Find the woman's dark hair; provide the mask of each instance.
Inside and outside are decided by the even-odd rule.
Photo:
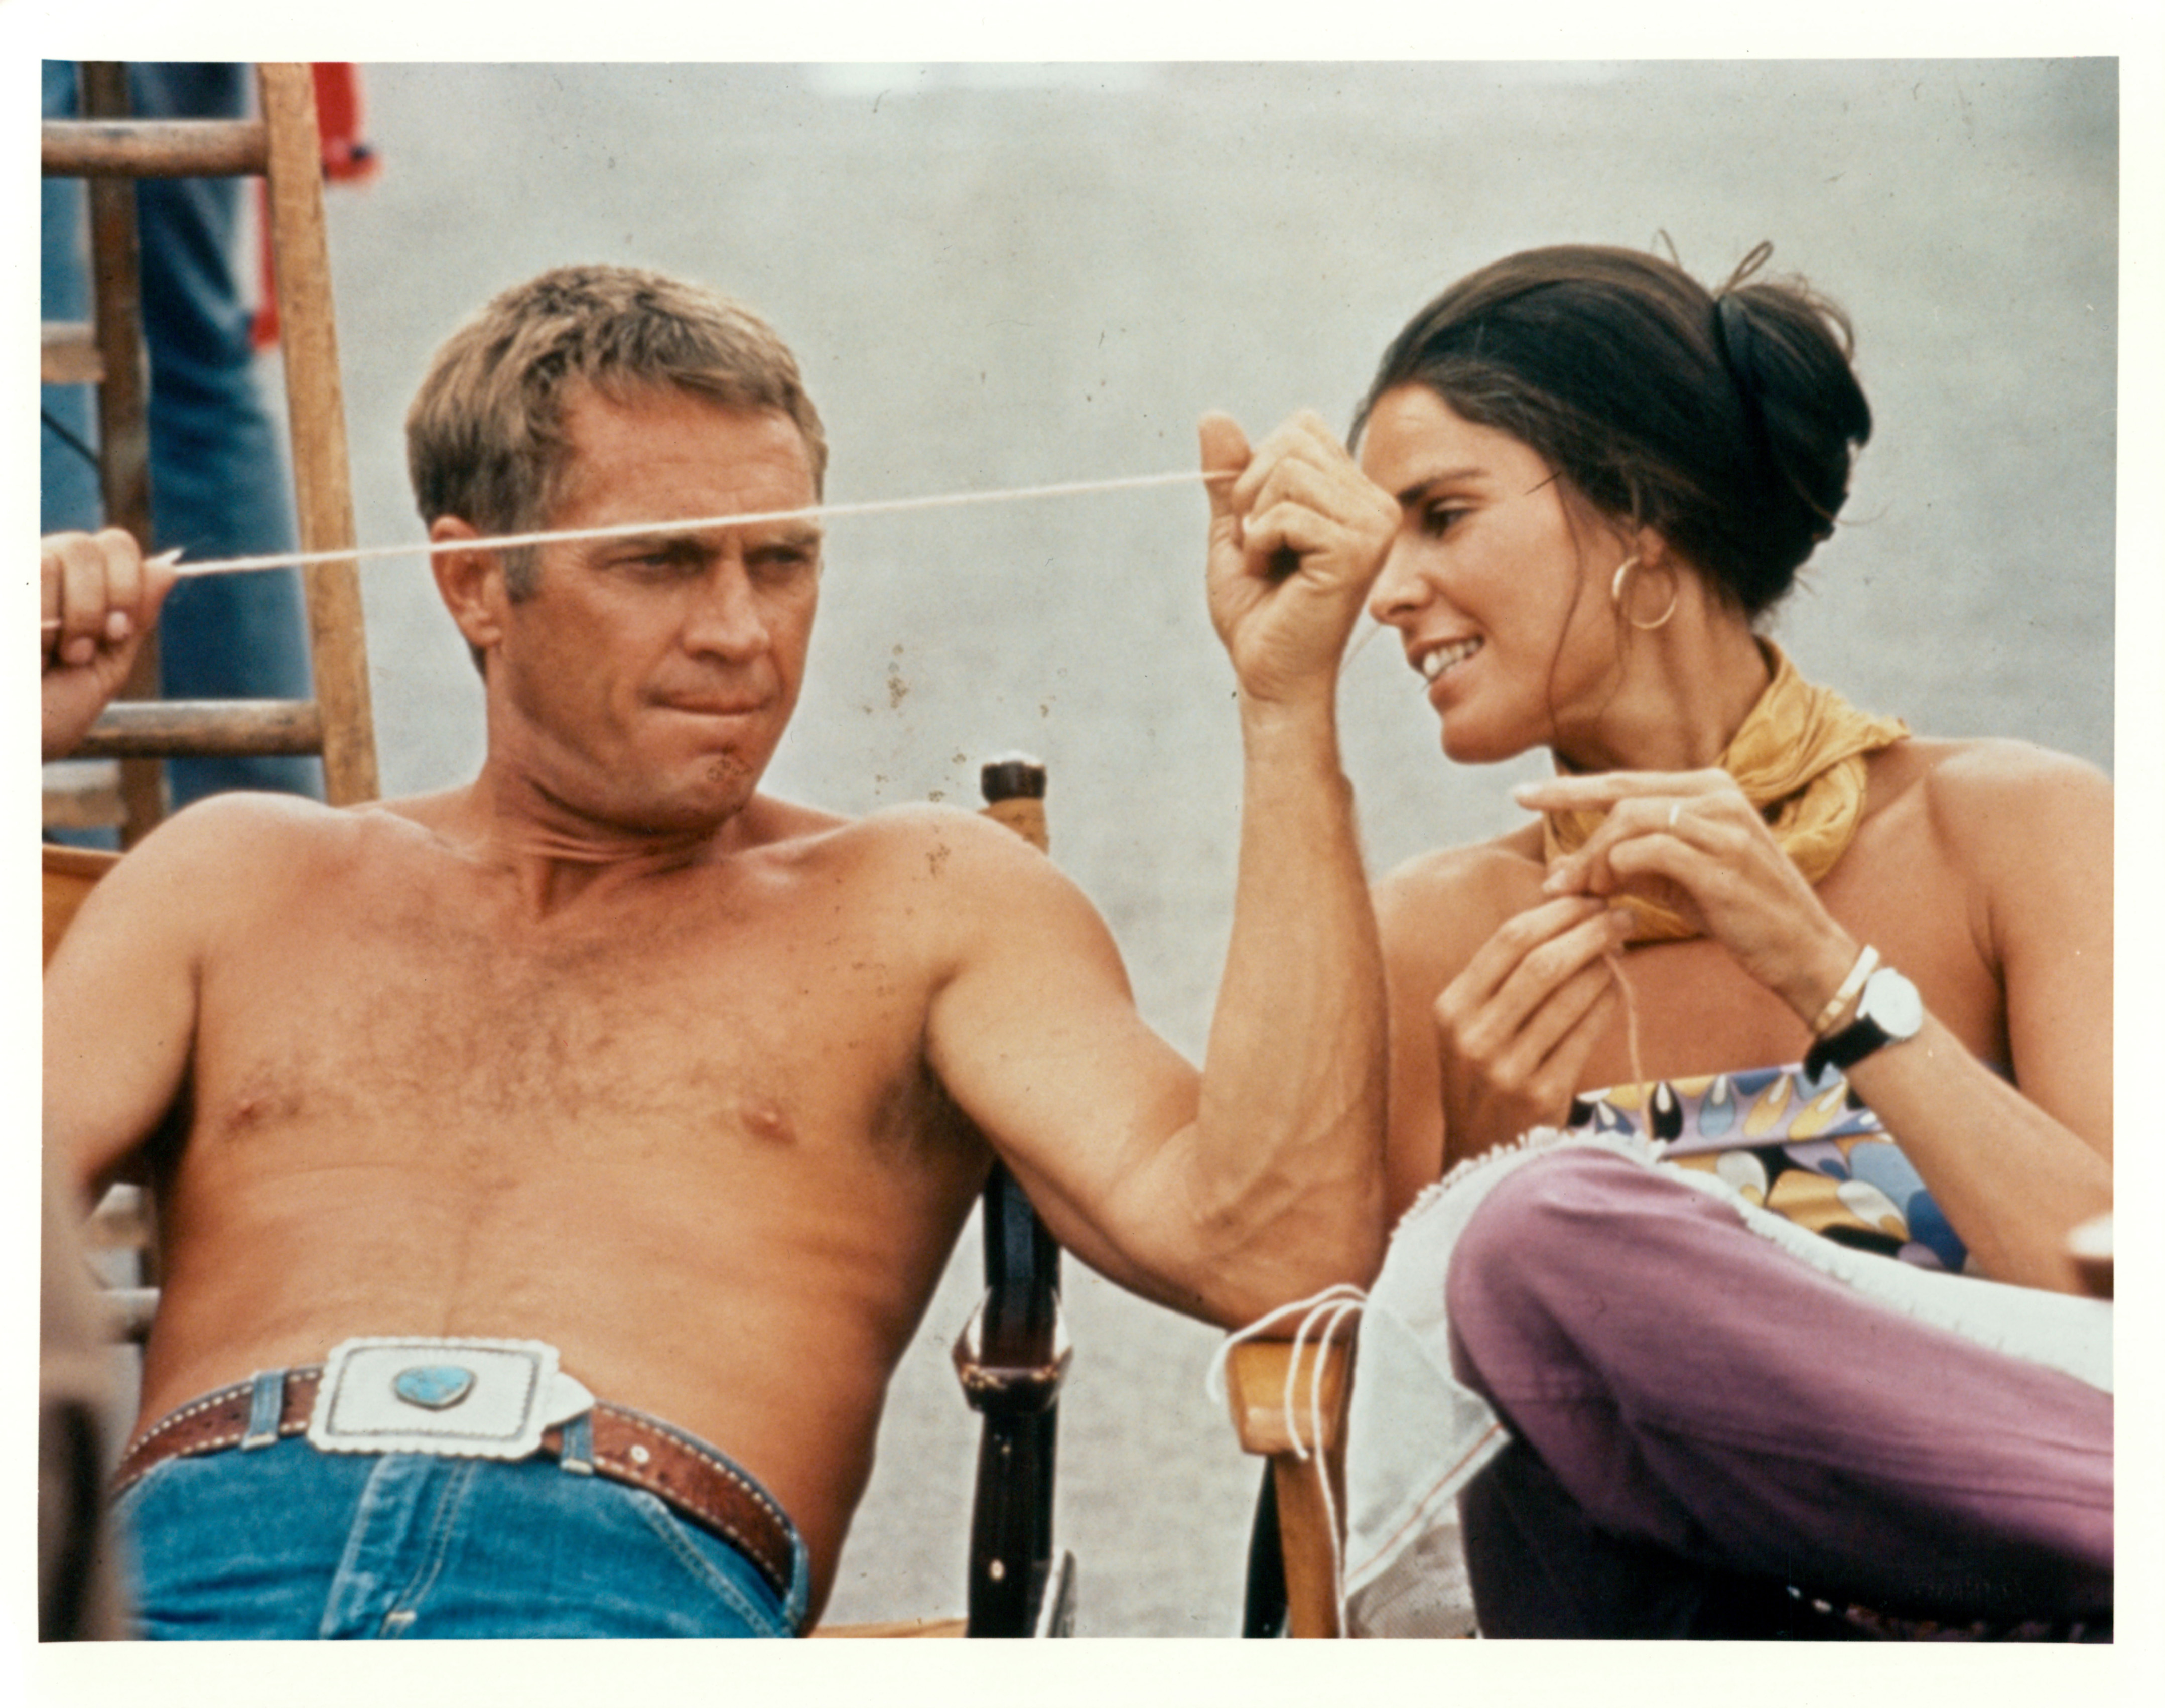
[[[1800,282],[1755,279],[1772,246],[1762,243],[1718,292],[1711,294],[1678,267],[1647,254],[1578,245],[1527,250],[1488,265],[1452,286],[1412,319],[1388,348],[1354,422],[1356,438],[1380,396],[1404,384],[1426,386],[1467,420],[1511,434],[1543,457],[1601,511],[1657,530],[1753,618],[1782,598],[1816,544],[1828,536],[1846,496],[1854,451],[1870,436],[1871,411],[1851,366],[1852,333],[1842,310]]]

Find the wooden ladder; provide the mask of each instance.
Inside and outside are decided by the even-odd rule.
[[[94,316],[92,324],[41,326],[41,380],[97,386],[100,477],[107,519],[146,544],[152,539],[147,398],[133,181],[138,178],[255,175],[265,179],[276,304],[281,334],[300,550],[312,552],[354,546],[355,528],[324,212],[320,153],[313,75],[305,63],[259,66],[259,118],[237,120],[130,120],[124,64],[87,61],[82,68],[82,119],[43,124],[43,174],[88,179]],[[314,698],[308,700],[158,701],[155,652],[146,646],[125,698],[108,708],[77,751],[81,757],[122,760],[119,797],[103,821],[121,823],[123,846],[133,846],[164,814],[161,759],[181,756],[320,755],[328,800],[335,806],[376,798],[378,788],[357,567],[351,559],[303,567]]]

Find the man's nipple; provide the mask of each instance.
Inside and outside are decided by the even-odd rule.
[[[251,1088],[235,1095],[226,1106],[223,1122],[219,1124],[224,1137],[242,1138],[280,1121],[291,1120],[298,1112],[298,1100],[292,1096],[266,1088]]]
[[[794,1144],[797,1136],[793,1121],[779,1104],[762,1098],[743,1100],[739,1106],[739,1118],[745,1131],[752,1138],[776,1145]]]

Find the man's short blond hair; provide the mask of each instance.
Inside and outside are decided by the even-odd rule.
[[[707,288],[651,271],[620,266],[588,265],[556,268],[500,293],[440,347],[408,409],[406,423],[409,477],[423,522],[456,516],[485,533],[533,531],[546,526],[568,459],[564,414],[582,386],[620,402],[648,387],[675,388],[730,408],[780,410],[798,427],[807,448],[816,492],[823,490],[826,455],[824,431],[793,354],[772,326],[752,309]],[[531,593],[534,553],[508,553],[506,574],[514,598]]]

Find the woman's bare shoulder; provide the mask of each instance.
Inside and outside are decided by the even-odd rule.
[[[1485,842],[1461,845],[1429,851],[1402,862],[1374,884],[1378,904],[1397,900],[1473,899],[1488,891],[1512,889],[1530,879],[1538,884],[1541,869],[1541,841],[1537,822]]]
[[[1540,827],[1537,823],[1488,841],[1439,849],[1414,857],[1388,872],[1373,886],[1373,899],[1387,950],[1395,955],[1418,943],[1432,954],[1461,961],[1480,946],[1502,921],[1538,901],[1543,867]]]
[[[2088,786],[2110,788],[2104,772],[2087,762],[2031,741],[2011,737],[1946,738],[1914,736],[1872,756],[1875,785],[1883,769],[1894,777],[1931,782],[1936,788],[2005,794],[2009,791]]]
[[[1911,740],[1873,761],[1871,810],[1903,815],[1913,809],[1938,858],[1971,883],[1988,919],[2004,919],[2008,909],[2052,896],[2110,892],[2114,811],[2111,783],[2096,766],[2035,744],[2012,739]]]
[[[1963,841],[1973,836],[2064,836],[2095,823],[2099,814],[2109,825],[2112,790],[2109,778],[2094,765],[2036,744],[2013,738],[1912,739],[1873,756],[1871,784],[1875,808],[1915,791],[1941,831]]]

